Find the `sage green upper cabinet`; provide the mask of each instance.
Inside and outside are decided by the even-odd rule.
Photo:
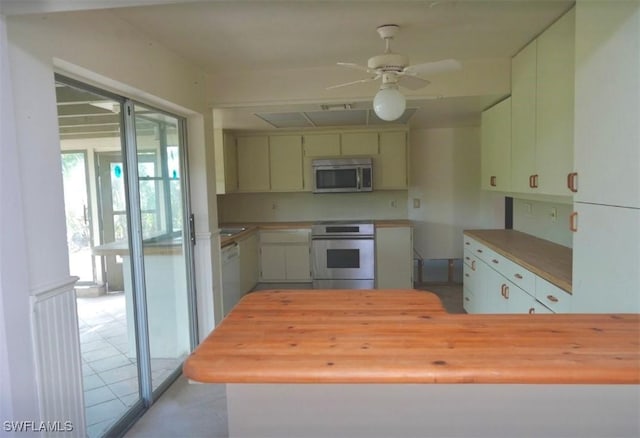
[[[537,59],[536,132],[536,171],[538,175],[536,192],[541,194],[570,196],[572,194],[567,185],[567,175],[573,171],[574,129],[574,64],[575,42],[575,9],[572,9],[558,20],[538,38],[537,45],[538,54]]]
[[[230,132],[219,129],[214,129],[214,147],[215,159],[216,181],[216,193],[219,194],[231,193],[237,190],[238,186],[237,171],[237,164],[236,141],[235,136]]]
[[[264,192],[270,190],[269,143],[269,137],[266,135],[257,135],[253,136],[237,136],[238,179],[238,191],[245,192]]]
[[[311,163],[312,159],[325,157],[336,156],[340,155],[340,133],[320,133],[318,134],[307,134],[303,135],[303,182],[305,191],[312,191],[313,187],[313,183],[311,169]]]
[[[512,192],[568,196],[572,194],[566,183],[568,175],[573,169],[574,92],[575,10],[571,9],[543,33],[514,57],[512,61]]]
[[[407,166],[407,135],[406,131],[385,131],[379,133],[379,155],[374,156],[374,166],[373,173],[374,181],[373,190],[399,189],[406,189],[408,185]]]
[[[531,175],[535,174],[536,111],[536,75],[537,41],[534,40],[515,56],[512,60],[512,93],[511,98],[512,120],[511,163],[511,188],[514,192],[527,193],[534,191],[529,183],[532,179]],[[486,182],[483,176],[483,187]]]
[[[378,132],[354,132],[352,133],[341,133],[341,155],[348,156],[359,156],[357,155],[371,156],[378,155],[379,151],[378,138]]]
[[[483,112],[481,122],[481,188],[496,191],[509,191],[511,186],[511,98],[507,98]]]
[[[303,180],[302,139],[302,135],[277,135],[269,137],[269,148],[270,152],[269,157],[271,191],[280,192],[303,191]]]
[[[319,157],[336,156],[340,155],[340,134],[336,133],[327,133],[325,134],[306,134],[303,136],[304,142],[304,155],[308,157]]]

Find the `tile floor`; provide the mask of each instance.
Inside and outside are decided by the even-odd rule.
[[[224,438],[228,437],[226,396],[224,385],[213,385],[190,383],[184,377],[180,377],[127,433],[124,438],[163,437]],[[465,313],[463,307],[462,284],[452,285],[421,285],[418,289],[434,292],[440,297],[446,310],[451,313]],[[289,288],[290,285],[257,285],[256,290]]]
[[[115,293],[89,298],[77,298],[77,302],[82,358],[87,436],[91,438],[102,436],[106,430],[126,412],[139,398],[138,389],[137,367],[135,357],[129,356],[129,345],[126,321],[125,299],[123,293]],[[154,388],[181,364],[181,359],[152,359],[152,380]]]

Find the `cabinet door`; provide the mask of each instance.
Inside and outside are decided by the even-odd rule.
[[[574,196],[575,201],[640,208],[640,89],[640,57],[637,52],[640,39],[640,4],[636,2],[614,2],[579,2],[579,12],[576,16],[575,135],[575,169],[578,173],[578,191]]]
[[[407,164],[407,155],[408,151],[407,142],[407,133],[403,131],[392,132],[381,132],[379,135],[379,155],[374,158],[374,166],[373,170],[374,182],[374,190],[395,189],[406,189],[408,185]]]
[[[575,10],[571,10],[557,21],[538,38],[537,43],[536,146],[536,172],[539,176],[536,193],[569,196],[573,194],[567,186],[567,175],[573,171],[574,101],[574,52]]]
[[[269,148],[270,154],[269,158],[270,170],[271,191],[287,192],[292,191],[301,191],[303,188],[303,174],[302,169],[303,165],[302,154],[302,138],[301,135],[269,136]]]
[[[497,272],[483,262],[479,262],[478,264],[483,266],[484,285],[486,289],[485,304],[483,307],[483,313],[492,313],[497,314],[508,313],[508,298],[503,295],[503,290],[509,286],[509,281]]]
[[[304,140],[304,155],[308,157],[314,157],[318,158],[336,156],[340,155],[340,135],[336,133],[330,133],[326,134],[306,134],[303,136]]]
[[[312,191],[313,185],[311,163],[314,158],[334,157],[340,155],[340,135],[337,133],[328,133],[326,134],[305,134],[303,137],[303,182],[305,191]]]
[[[511,97],[486,110],[482,114],[481,139],[481,187],[488,190],[503,191],[509,191],[511,186]]]
[[[285,260],[286,245],[263,245],[260,249],[260,279],[263,281],[282,281],[286,280],[286,265]]]
[[[238,187],[239,191],[250,192],[258,192],[269,191],[270,187],[269,174],[269,150],[268,137],[266,136],[249,136],[237,138],[238,174]]]
[[[308,245],[287,245],[285,251],[285,260],[286,265],[285,269],[286,273],[286,281],[292,281],[307,282],[311,281],[310,256],[309,252],[310,250]]]
[[[378,132],[356,132],[354,133],[343,133],[341,136],[341,154],[347,156],[356,156],[360,155],[369,156],[373,156],[379,154],[378,139]]]
[[[511,155],[512,182],[511,187],[513,192],[529,193],[535,190],[529,187],[529,177],[535,174],[536,120],[536,80],[537,42],[534,41],[528,45],[512,59],[512,103],[512,132]]]
[[[223,133],[224,141],[223,140],[224,183],[225,181],[224,193],[230,193],[236,191],[238,188],[238,177],[237,158],[236,141],[235,136],[229,133]]]
[[[412,249],[412,229],[408,227],[399,227],[397,228],[377,228],[375,240],[376,254],[376,288],[381,289],[412,289],[413,285],[412,270],[413,270]]]
[[[604,206],[591,204],[575,203],[574,208],[577,213],[577,230],[573,237],[573,271],[571,305],[573,313],[640,313],[640,209]]]
[[[256,232],[254,234],[239,241],[240,263],[240,286],[243,294],[249,292],[257,284],[259,273],[259,255],[258,236]]]
[[[511,282],[507,282],[506,291],[505,293],[507,297],[507,313],[521,314],[530,313],[535,313],[535,298],[527,293]]]

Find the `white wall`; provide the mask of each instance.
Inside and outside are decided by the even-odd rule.
[[[33,401],[36,392],[35,379],[35,369],[31,341],[31,331],[29,301],[29,275],[27,263],[26,239],[24,223],[23,201],[19,168],[19,153],[14,119],[12,86],[9,67],[8,49],[4,16],[0,15],[0,154],[0,231],[0,419],[5,420],[13,418],[27,419],[39,416],[38,404]]]
[[[569,229],[569,216],[573,210],[571,204],[563,204],[547,202],[518,199],[514,198],[513,207],[513,229],[547,240],[554,242],[567,247],[572,247],[573,239],[572,233]],[[555,209],[555,219],[551,216]]]
[[[407,219],[407,191],[376,191],[369,193],[340,193],[324,194],[302,193],[265,193],[220,195],[218,199],[220,204],[220,222],[242,222],[299,221],[344,220],[355,219],[359,220],[380,219]]]
[[[480,130],[477,126],[465,128],[448,128],[424,130],[411,130],[410,135],[410,186],[408,194],[408,218],[414,222],[414,247],[424,259],[452,258],[461,258],[463,251],[463,230],[468,229],[495,228],[504,228],[504,196],[480,190]],[[419,199],[420,208],[413,208],[413,199]]]
[[[214,166],[207,168],[208,152],[204,145],[211,137],[212,124],[204,100],[204,74],[170,51],[160,46],[108,11],[12,17],[6,19],[7,27],[11,86],[3,74],[2,125],[15,129],[16,139],[14,149],[3,128],[2,140],[2,234],[0,268],[0,289],[4,313],[4,323],[12,335],[0,340],[0,350],[5,343],[10,352],[9,367],[12,389],[7,401],[3,398],[3,405],[14,404],[13,415],[23,419],[38,419],[37,398],[46,382],[41,381],[37,391],[30,319],[29,295],[46,294],[69,280],[60,154],[53,72],[57,71],[95,85],[187,117],[188,125],[192,199],[200,238],[206,240],[208,251],[196,252],[197,262],[205,279],[196,279],[199,290],[211,294],[219,271],[211,272],[218,249],[209,230],[217,228],[214,175],[210,175]],[[27,415],[21,404],[35,410]],[[10,215],[5,214],[5,206],[12,206]],[[70,418],[79,425],[83,424],[82,419]],[[10,246],[12,251],[9,260],[6,253]],[[12,88],[13,99],[5,92]],[[11,119],[12,111],[15,115],[15,125]],[[74,321],[77,315],[66,315]]]

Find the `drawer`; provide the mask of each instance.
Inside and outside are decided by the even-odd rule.
[[[536,299],[555,313],[571,313],[571,302],[572,296],[565,291],[545,280],[540,277],[536,277],[535,282],[535,293]]]
[[[526,269],[518,264],[512,261],[492,250],[484,246],[482,256],[483,260],[490,266],[510,281],[525,291],[533,296],[535,293],[535,279],[536,275]]]
[[[465,248],[464,253],[463,260],[464,264],[469,266],[470,268],[472,264],[472,260],[476,259],[475,258],[475,257],[472,250],[470,249]]]
[[[260,243],[309,243],[310,239],[310,230],[305,229],[296,230],[260,231]]]

